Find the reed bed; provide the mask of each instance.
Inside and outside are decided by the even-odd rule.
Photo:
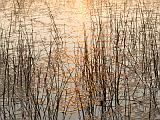
[[[62,94],[64,98],[66,96],[62,93],[66,90],[64,88],[66,87],[71,76],[66,63],[64,61],[64,57],[62,60],[62,56],[65,56],[65,51],[63,48],[64,44],[60,36],[52,15],[49,8],[47,13],[51,20],[50,32],[48,32],[48,38],[40,38],[35,31],[33,21],[26,22],[25,13],[26,12],[23,6],[19,8],[19,4],[14,1],[14,7],[9,18],[10,22],[7,30],[2,26],[0,30],[1,34],[0,58],[1,66],[0,71],[0,75],[1,79],[0,84],[1,88],[0,93],[0,118],[3,120],[20,120],[24,119],[29,120],[54,120],[58,119],[59,115],[60,107],[60,103],[62,96]],[[65,113],[62,118],[65,119]],[[20,0],[21,4],[24,2]]]
[[[160,87],[160,64],[159,52],[160,44],[160,22],[159,24],[160,17],[159,8],[154,4],[151,5],[143,3],[139,3],[133,6],[129,6],[126,2],[122,5],[113,4],[104,1],[96,3],[97,7],[94,6],[91,17],[92,22],[90,32],[91,36],[88,35],[87,30],[84,23],[84,42],[73,43],[73,51],[69,53],[67,51],[67,42],[63,41],[63,37],[61,35],[49,5],[46,3],[46,13],[50,19],[50,31],[47,33],[48,37],[42,37],[35,32],[35,28],[32,20],[27,23],[24,14],[29,11],[25,7],[25,1],[14,1],[13,3],[14,7],[9,16],[9,23],[7,27],[1,26],[0,31],[0,106],[0,118],[3,120],[67,120],[71,119],[78,120],[133,120],[143,119],[150,120],[158,119],[158,115],[160,115],[160,95],[159,91]],[[71,117],[75,114],[74,118]]]
[[[84,93],[86,93],[87,103],[87,108],[82,108],[82,114],[85,110],[85,115],[83,117],[84,120],[87,119],[91,120],[95,119],[108,120],[126,120],[145,119],[154,120],[160,114],[159,107],[159,46],[159,39],[160,35],[159,26],[159,16],[158,7],[157,9],[146,7],[146,4],[138,4],[133,7],[129,6],[129,8],[126,3],[120,6],[116,5],[112,6],[109,2],[105,6],[101,6],[100,9],[98,7],[97,18],[93,15],[92,22],[92,35],[91,40],[88,40],[84,29],[84,44],[83,48],[76,48],[82,51],[82,56],[83,56],[81,64],[81,72],[80,79],[79,83],[83,82],[79,87],[84,90]]]

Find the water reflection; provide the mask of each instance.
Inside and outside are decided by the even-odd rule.
[[[65,40],[68,42],[72,42],[82,40],[83,38],[83,25],[84,23],[88,25],[89,25],[90,17],[89,18],[90,13],[89,11],[90,7],[89,6],[89,2],[85,0],[68,0],[64,2],[62,2],[63,4],[57,9],[57,13],[54,14],[56,22],[59,26],[58,26],[63,36],[65,36]],[[53,7],[52,11],[54,12],[55,10]],[[51,5],[52,7],[52,4]]]
[[[66,3],[67,6],[71,8],[73,8],[75,6],[75,2],[77,1],[74,0],[67,0]]]

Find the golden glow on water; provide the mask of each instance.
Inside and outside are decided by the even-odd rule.
[[[83,28],[83,24],[89,25],[90,18],[89,5],[88,1],[84,0],[66,0],[65,2],[61,2],[61,7],[59,7],[57,13],[55,13],[55,19],[58,24],[61,24],[65,26],[59,28],[63,31],[65,37],[65,41],[73,43],[73,42],[82,41],[83,37],[83,33],[84,29]],[[58,13],[59,11],[59,15]]]

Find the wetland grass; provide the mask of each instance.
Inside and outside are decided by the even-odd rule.
[[[143,4],[140,3],[133,7],[129,6],[126,4],[118,6],[118,5],[107,3],[96,10],[96,7],[95,9],[97,16],[91,16],[92,21],[91,30],[91,37],[89,37],[84,24],[84,41],[82,44],[79,42],[74,44],[72,55],[67,54],[66,44],[63,39],[57,26],[54,17],[50,8],[47,4],[47,10],[46,10],[51,22],[50,31],[47,38],[39,37],[35,31],[34,25],[32,20],[27,24],[23,15],[23,7],[16,7],[18,3],[14,0],[14,9],[10,15],[10,23],[7,28],[0,27],[0,102],[0,118],[4,120],[67,120],[72,119],[72,114],[76,113],[74,120],[135,120],[139,119],[154,120],[160,113],[160,95],[159,91],[160,87],[160,64],[159,52],[160,44],[160,25],[159,21],[160,17],[159,9],[150,8]]]

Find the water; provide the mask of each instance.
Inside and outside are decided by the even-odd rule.
[[[59,67],[56,67],[56,70],[54,69],[49,70],[50,75],[47,82],[47,88],[44,84],[45,81],[39,82],[37,78],[34,79],[36,84],[31,93],[35,91],[36,96],[33,94],[30,99],[36,100],[37,91],[39,92],[38,99],[38,103],[39,105],[35,107],[33,103],[30,107],[33,109],[41,109],[40,114],[46,117],[45,112],[48,107],[46,106],[47,102],[47,96],[51,99],[49,103],[51,107],[51,112],[53,112],[55,108],[54,105],[54,101],[59,94],[56,94],[57,91],[65,90],[61,99],[60,105],[59,120],[65,119],[63,117],[64,113],[63,106],[68,107],[68,112],[66,116],[65,120],[69,120],[70,115],[72,120],[78,119],[78,115],[77,106],[80,106],[79,99],[77,100],[75,96],[76,93],[83,91],[83,87],[81,88],[76,88],[75,83],[75,76],[81,74],[81,73],[78,74],[79,69],[77,67],[75,70],[75,57],[82,59],[79,53],[76,57],[75,54],[74,47],[79,45],[84,47],[85,31],[87,37],[88,43],[92,43],[93,24],[95,28],[95,35],[98,34],[100,22],[102,21],[103,27],[110,28],[110,22],[109,9],[110,7],[108,1],[102,1],[82,0],[74,0],[40,1],[36,1],[31,4],[27,0],[26,4],[18,3],[22,6],[21,10],[18,6],[13,7],[13,2],[7,2],[7,0],[2,2],[5,3],[0,6],[2,10],[0,15],[1,23],[1,28],[6,29],[6,35],[10,34],[9,33],[10,25],[12,25],[11,36],[7,37],[9,39],[15,42],[19,36],[19,32],[20,28],[23,32],[21,34],[25,36],[27,31],[28,38],[31,39],[34,37],[34,41],[36,54],[40,51],[42,51],[39,56],[41,60],[36,60],[36,65],[45,69],[41,71],[44,72],[40,77],[45,78],[45,72],[48,60],[47,56],[50,48],[48,44],[51,40],[55,41],[52,43],[61,43],[61,41],[57,41],[56,37],[61,40],[66,44],[64,52],[62,51],[58,51],[57,54],[53,54],[53,63],[58,66],[62,69],[59,74],[56,72],[58,76],[54,77],[54,73]],[[141,98],[143,93],[143,89],[141,90],[140,88],[134,93],[137,98],[133,107],[138,108],[134,115],[138,117],[134,119],[142,119],[143,110],[147,108],[138,103]],[[116,15],[118,20],[120,15],[124,8],[124,1],[111,1],[112,11],[113,16]],[[19,97],[16,108],[16,114],[20,114],[22,118],[21,113],[27,105],[28,103],[22,104],[23,98]],[[114,34],[110,34],[110,29],[105,29],[104,35],[108,36],[107,41],[108,47],[112,47],[112,40],[110,43],[111,38],[114,38]],[[130,103],[125,103],[123,94],[125,89],[122,85],[118,96],[122,97],[120,109],[124,104],[129,105]],[[80,102],[84,103],[84,109],[85,111],[90,108],[86,105],[87,100],[84,91],[81,95],[82,101]],[[127,1],[128,6],[126,11],[130,11],[129,15],[133,15],[131,8],[136,6],[131,6],[137,2],[131,1]],[[97,101],[96,112],[96,116],[101,116],[101,107],[99,101]],[[24,91],[17,87],[19,93],[15,95],[23,95]],[[58,58],[60,56],[64,60],[64,64],[57,64],[60,62]],[[135,75],[133,79],[133,84],[136,84],[137,75]],[[66,86],[62,86],[68,78],[70,78]],[[115,98],[113,95],[113,101],[112,105],[114,109],[115,103]],[[115,116],[117,115],[122,116],[117,110],[114,114]],[[58,49],[53,45],[53,52]],[[153,6],[149,4],[146,4],[151,8],[151,10]],[[109,49],[107,54],[111,54]],[[80,116],[82,116],[82,111],[80,111]],[[24,36],[20,39],[26,39]],[[77,83],[79,86],[83,83]],[[47,95],[47,89],[50,92]],[[135,89],[134,85],[131,90]],[[154,7],[159,3],[155,3]],[[58,34],[54,31],[58,30]],[[14,114],[12,110],[10,114]],[[9,111],[6,115],[9,116]],[[69,71],[68,74],[64,72]],[[4,100],[9,101],[8,98]],[[5,108],[10,109],[9,106]],[[5,38],[5,35],[1,37]],[[51,83],[55,83],[52,86]],[[107,93],[107,99],[109,96]],[[111,112],[109,109],[107,112]],[[132,18],[129,16],[128,19]],[[61,77],[58,75],[62,75]],[[125,81],[121,81],[125,83]],[[37,86],[41,86],[38,88]],[[97,36],[94,37],[97,38]],[[38,72],[38,70],[35,71]],[[149,93],[149,91],[146,92]],[[109,104],[106,105],[109,106]]]

